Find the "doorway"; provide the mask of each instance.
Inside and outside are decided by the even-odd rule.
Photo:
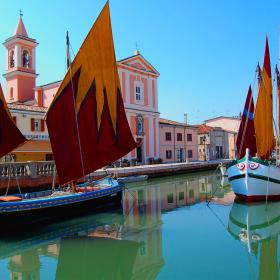
[[[143,150],[142,152],[143,148],[142,150],[143,145],[142,140],[143,139],[139,138],[137,140],[138,145],[136,149],[137,162],[140,163],[144,162],[143,161]]]

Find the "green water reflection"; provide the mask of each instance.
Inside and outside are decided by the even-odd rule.
[[[140,279],[278,279],[278,232],[280,228],[280,203],[259,204],[249,205],[233,203],[234,196],[230,191],[227,180],[213,173],[213,172],[168,177],[150,180],[144,183],[130,184],[124,194],[123,209],[89,216],[47,226],[16,238],[12,237],[0,237],[0,279],[28,280],[39,279]],[[211,198],[211,203],[207,202]]]

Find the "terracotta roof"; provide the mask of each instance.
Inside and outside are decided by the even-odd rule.
[[[35,87],[35,90],[38,89],[51,86],[56,86],[56,84],[61,84],[62,80],[57,80],[59,81],[51,82],[46,84],[40,85]]]
[[[43,152],[52,153],[51,145],[49,140],[29,140],[19,147],[12,152]]]
[[[23,22],[22,19],[21,15],[17,26],[17,28],[15,34],[16,35],[22,36],[24,37],[28,37],[28,35]]]
[[[214,129],[214,127],[211,127],[204,124],[202,124],[198,126],[198,134],[203,134],[208,133]]]
[[[166,119],[160,118],[159,121],[160,124],[174,125],[178,126],[182,126],[194,128],[197,128],[197,126],[185,124],[185,123],[178,122]]]
[[[17,110],[32,111],[37,112],[41,112],[45,113],[47,112],[47,108],[45,107],[30,105],[21,104],[17,103],[8,103],[8,107],[11,111],[11,109]]]

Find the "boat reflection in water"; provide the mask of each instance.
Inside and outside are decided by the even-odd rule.
[[[168,211],[173,211],[181,207],[187,207],[206,200],[214,195],[218,198],[226,197],[224,188],[220,184],[222,176],[196,175],[189,176],[179,176],[161,179],[155,179],[149,182],[130,184],[124,193],[122,210],[106,213],[102,213],[49,225],[34,232],[16,237],[0,237],[0,270],[5,274],[3,279],[80,279],[134,279],[155,279],[164,265],[162,233],[162,215]]]
[[[228,230],[233,237],[243,243],[247,247],[250,257],[255,256],[258,263],[258,270],[259,279],[279,279],[278,262],[278,235],[280,231],[280,202],[260,203],[249,204],[237,203],[235,201],[230,212],[229,219]]]

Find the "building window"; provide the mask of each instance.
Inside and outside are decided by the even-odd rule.
[[[187,134],[187,141],[190,142],[192,141],[192,134]]]
[[[174,199],[173,198],[173,193],[169,193],[171,194],[168,194],[167,199],[168,204],[169,204],[173,203]]]
[[[184,200],[184,192],[179,192],[179,200]]]
[[[34,131],[40,131],[41,130],[40,127],[40,120],[36,119],[34,121]]]
[[[40,131],[41,132],[45,131],[45,123],[43,122],[46,122],[42,119],[38,119],[32,118],[30,119],[31,121],[31,131],[36,131],[36,132]]]
[[[207,144],[207,142],[206,144],[207,140],[206,136],[202,136],[201,138],[200,136],[200,145]]]
[[[138,86],[135,87],[136,99],[137,101],[141,101],[141,88]]]
[[[166,150],[166,159],[171,159],[172,157],[172,151],[170,150]]]
[[[171,132],[166,132],[165,135],[165,140],[167,141],[171,141]]]
[[[137,104],[141,104],[142,105],[144,101],[143,95],[144,93],[143,89],[143,85],[142,82],[138,81],[135,81],[134,87],[135,95],[135,100]]]
[[[189,190],[189,197],[190,199],[194,198],[194,190]]]
[[[11,87],[10,90],[10,98],[11,100],[14,99],[13,94],[13,87]]]
[[[14,50],[12,50],[10,51],[9,60],[9,64],[10,68],[13,68],[15,65],[14,54]]]
[[[182,141],[182,133],[177,133],[177,141]]]
[[[29,68],[30,66],[30,56],[28,51],[26,50],[24,50],[22,54],[22,64],[24,68]]]
[[[188,150],[188,158],[193,158],[193,151],[192,150]]]

